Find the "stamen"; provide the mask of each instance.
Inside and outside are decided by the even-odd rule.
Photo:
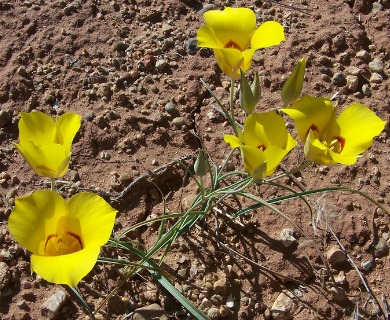
[[[345,139],[341,137],[333,137],[329,145],[329,149],[336,153],[341,153],[345,145]]]
[[[81,242],[81,237],[74,233],[70,232],[67,232],[60,235],[56,234],[52,234],[48,235],[46,240],[45,247],[45,256],[55,256],[74,253],[83,249],[82,240]]]

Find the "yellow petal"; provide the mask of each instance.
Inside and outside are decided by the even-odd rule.
[[[70,216],[78,220],[80,224],[83,241],[86,247],[90,245],[94,245],[101,246],[107,242],[111,234],[114,225],[115,217],[117,211],[110,206],[104,199],[97,195],[91,193],[83,192],[75,195],[67,201],[67,205],[69,212],[69,216]]]
[[[319,139],[322,140],[322,135],[325,134],[325,129],[330,126],[330,122],[335,121],[335,111],[330,100],[323,98],[317,98],[308,96],[304,96],[287,108],[280,109],[293,119],[297,129],[300,138],[304,143],[310,128],[317,130]]]
[[[70,150],[73,140],[76,134],[79,129],[81,124],[80,119],[81,121],[81,116],[77,114],[68,112],[62,115],[58,118],[56,122],[57,134],[57,139],[58,139],[57,143],[64,145],[65,149]]]
[[[226,48],[235,47],[242,51],[248,48],[251,36],[256,27],[256,17],[253,11],[247,8],[234,8],[226,7],[223,11],[217,10],[212,10],[205,12],[204,16],[205,24],[214,31],[215,38],[219,44],[219,48]],[[201,37],[200,41],[203,41],[202,36]]]
[[[29,141],[34,141],[37,146],[44,145],[50,143],[54,143],[56,135],[56,125],[51,117],[41,112],[35,112],[27,113],[21,112],[21,118],[18,125],[19,129],[19,139],[21,144],[25,143]]]
[[[47,235],[56,233],[57,227],[57,220],[62,216],[66,215],[67,213],[65,202],[61,196],[57,193],[49,190],[41,190],[20,198],[16,198],[14,208],[10,215],[8,222],[8,227],[11,234],[18,243],[34,254],[43,255]]]
[[[341,154],[346,155],[354,155],[356,156],[367,150],[371,145],[373,138],[377,135],[384,129],[386,122],[382,120],[372,111],[367,107],[361,104],[352,104],[342,111],[337,119],[337,123],[340,129],[340,136],[345,140],[345,144]]]
[[[55,256],[42,256],[33,254],[31,257],[31,269],[48,282],[59,284],[63,284],[75,287],[81,279],[87,275],[92,269],[96,263],[98,255],[100,251],[100,246],[90,246],[71,254]]]
[[[265,155],[263,151],[254,147],[249,146],[245,146],[241,148],[244,161],[244,165],[245,171],[249,173],[256,180],[261,180],[266,176],[267,172],[267,160]]]
[[[26,143],[14,144],[18,150],[29,164],[34,171],[38,174],[46,177],[59,178],[63,176],[66,172],[68,168],[70,156],[70,152],[66,150],[63,145],[51,143],[53,144],[43,145],[41,147],[37,147],[33,142],[24,142]]]
[[[234,49],[214,49],[214,53],[216,57],[219,66],[223,72],[234,80],[240,79],[240,68],[245,72],[250,68],[253,51],[247,50],[244,52]]]
[[[239,138],[233,135],[224,135],[224,141],[232,148],[236,148],[241,146],[241,142]]]
[[[336,153],[331,150],[325,145],[316,137],[315,133],[310,130],[304,147],[304,151],[306,158],[312,160],[317,163],[322,164],[328,165],[336,163],[342,163],[340,164],[350,165],[355,163],[357,159],[357,155],[349,155],[340,153],[340,154]]]
[[[264,151],[264,154],[267,161],[267,170],[266,175],[268,176],[272,175],[283,159],[287,154],[290,150],[284,149],[279,148],[275,146],[271,146]]]
[[[244,127],[244,141],[246,145],[250,145],[254,147],[258,147],[263,146],[263,147],[276,146],[283,149],[286,148],[289,138],[285,124],[284,119],[280,116],[274,111],[262,113],[255,113],[248,116],[245,122]]]
[[[251,40],[251,49],[258,49],[272,46],[280,44],[280,42],[284,41],[285,39],[283,26],[279,23],[274,21],[267,21],[260,25],[253,34]]]
[[[210,27],[206,25],[203,25],[198,29],[197,34],[197,39],[198,41],[197,46],[199,47],[214,48],[223,48],[223,44],[219,42],[215,35],[214,30]]]

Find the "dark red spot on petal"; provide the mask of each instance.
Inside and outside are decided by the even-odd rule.
[[[229,42],[225,44],[224,48],[232,48],[237,49],[241,51],[242,51],[240,47],[237,43],[232,40],[229,40]]]

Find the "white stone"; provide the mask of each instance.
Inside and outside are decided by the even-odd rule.
[[[65,291],[61,290],[58,290],[52,295],[42,304],[41,309],[41,313],[42,315],[50,318],[54,318],[58,313],[65,302],[67,297]]]
[[[379,73],[375,72],[371,75],[370,80],[370,82],[373,83],[381,83],[383,80],[382,74],[381,76]]]
[[[350,75],[346,77],[347,87],[349,90],[356,91],[358,87],[359,82],[359,78],[358,77],[353,75]]]
[[[0,290],[1,290],[6,286],[9,281],[10,277],[10,273],[8,265],[4,262],[0,262]]]
[[[285,320],[292,319],[297,308],[297,303],[292,299],[293,295],[287,291],[283,291],[277,298],[272,306],[270,310],[273,318],[275,320]]]
[[[285,247],[288,247],[295,243],[297,240],[294,236],[294,230],[289,228],[287,228],[282,230],[280,236],[280,240]]]

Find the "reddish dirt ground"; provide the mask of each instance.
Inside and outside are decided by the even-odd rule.
[[[229,98],[229,80],[220,70],[210,49],[198,50],[194,44],[196,30],[203,24],[202,9],[248,6],[255,11],[258,21],[276,20],[285,26],[286,40],[279,46],[256,51],[252,69],[261,75],[262,96],[257,112],[283,107],[279,91],[298,58],[307,57],[307,67],[303,93],[332,98],[341,109],[355,102],[366,104],[385,121],[389,122],[390,100],[389,60],[390,18],[389,1],[347,0],[321,2],[306,0],[284,2],[258,1],[216,1],[211,5],[203,1],[174,0],[64,1],[0,1],[0,172],[0,260],[3,270],[7,270],[0,297],[0,319],[42,319],[42,303],[60,289],[65,290],[68,298],[56,317],[60,319],[86,319],[87,315],[66,288],[50,284],[30,272],[29,254],[11,238],[7,228],[7,220],[16,197],[49,186],[47,181],[33,173],[11,143],[18,141],[19,112],[42,111],[54,117],[70,110],[83,116],[81,128],[74,141],[70,170],[59,184],[65,197],[85,189],[101,194],[119,210],[114,235],[138,222],[161,215],[163,211],[176,212],[187,208],[198,191],[196,185],[184,170],[172,161],[180,158],[190,166],[199,147],[203,147],[214,164],[221,165],[229,150],[222,136],[231,132],[225,119],[213,109],[214,101],[200,82],[201,77],[226,104]],[[292,297],[292,314],[284,317],[298,319],[350,319],[354,310],[360,310],[354,319],[384,319],[384,314],[374,308],[371,297],[375,296],[382,312],[386,312],[386,300],[390,287],[389,215],[359,195],[339,192],[310,197],[315,217],[321,217],[315,233],[307,206],[297,199],[276,206],[314,239],[310,243],[295,229],[296,244],[286,249],[280,242],[281,229],[294,228],[283,218],[264,208],[256,209],[233,221],[220,212],[232,213],[252,203],[242,198],[233,198],[208,216],[175,243],[164,260],[163,267],[176,287],[193,303],[213,319],[280,319],[271,308],[283,291]],[[188,315],[177,302],[144,272],[128,281],[104,304],[103,299],[122,281],[120,269],[98,263],[79,286],[90,306],[102,308],[95,316],[99,319],[128,319],[134,310],[157,303],[171,319],[185,319]],[[367,194],[386,208],[390,208],[389,129],[388,125],[354,166],[310,166],[291,179],[285,178],[280,182],[297,190],[299,184],[309,189],[331,186],[348,186]],[[323,262],[314,247],[314,242],[329,260],[336,242],[324,225],[324,217],[351,257],[371,290],[369,295],[357,273],[345,258],[338,263],[329,263],[342,292],[332,292]],[[129,238],[150,247],[157,236],[158,225],[152,224],[129,234]],[[266,199],[284,194],[282,190],[261,185],[250,190],[257,196]],[[290,170],[302,162],[302,154],[292,151],[283,164]],[[126,253],[104,249],[102,255],[117,257]],[[239,156],[233,158],[231,169],[242,170]],[[243,120],[243,113],[237,108],[236,118]],[[124,190],[118,201],[112,201]],[[361,268],[369,263],[368,271]]]

